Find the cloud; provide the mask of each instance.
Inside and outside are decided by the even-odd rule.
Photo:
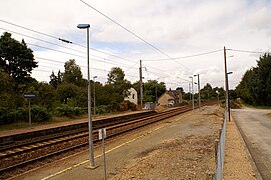
[[[111,1],[101,0],[97,1],[85,0],[85,1],[167,54],[172,57],[178,57],[221,49],[225,47],[235,49],[270,51],[271,17],[270,10],[271,2],[267,0],[229,0],[225,1],[219,0],[170,0],[166,1],[148,0],[119,0]],[[223,51],[209,55],[171,61],[144,61],[144,59],[168,58],[167,57],[99,14],[78,0],[60,0],[56,1],[50,0],[44,1],[26,0],[22,1],[11,0],[1,2],[1,10],[0,15],[2,19],[54,36],[70,40],[77,44],[85,46],[86,42],[86,32],[75,27],[80,23],[89,23],[91,27],[91,47],[132,60],[128,61],[93,51],[90,52],[92,56],[100,56],[100,62],[93,62],[93,73],[98,75],[101,81],[106,81],[107,70],[116,65],[106,63],[105,58],[109,62],[119,64],[124,70],[133,65],[141,59],[145,65],[149,66],[148,78],[155,78],[160,76],[159,80],[166,80],[168,88],[178,86],[173,82],[177,82],[176,77],[187,78],[195,73],[200,73],[203,83],[211,82],[216,86],[223,86],[224,82],[223,68],[224,66]],[[254,65],[259,57],[248,53],[227,52],[228,55],[234,54],[236,61],[228,60],[228,68],[233,71],[231,88],[236,86],[246,69]],[[66,44],[55,39],[25,30],[0,22],[1,27],[22,33],[70,48],[85,52],[85,48],[70,44]],[[84,70],[85,59],[70,55],[44,49],[31,47],[35,50],[35,55],[60,60],[64,62],[74,57]],[[127,70],[127,78],[132,81],[136,81],[138,74],[138,64],[133,68]],[[28,42],[39,45],[41,41],[14,34],[12,36],[19,40],[23,38]],[[76,54],[79,52],[64,48],[42,43],[43,46]],[[48,80],[50,73],[33,73],[38,80]],[[43,61],[43,66],[38,69],[51,71],[51,69],[44,67],[47,62]],[[58,69],[62,64],[54,64],[53,69]]]

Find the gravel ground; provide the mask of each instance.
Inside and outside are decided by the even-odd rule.
[[[206,179],[206,172],[214,172],[215,168],[215,162],[214,141],[217,137],[222,117],[223,110],[213,107],[208,107],[192,116],[187,116],[186,119],[189,124],[190,129],[187,129],[186,135],[166,140],[154,147],[139,153],[135,158],[129,160],[124,167],[120,167],[118,173],[110,179],[114,180],[125,179],[138,179],[142,180],[147,179],[159,180],[170,179]]]

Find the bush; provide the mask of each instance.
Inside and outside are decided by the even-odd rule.
[[[49,120],[52,116],[45,107],[40,106],[36,105],[33,105],[31,108],[31,112],[32,120],[36,122],[39,122]]]
[[[0,124],[8,124],[13,123],[19,120],[22,120],[27,121],[28,117],[28,109],[23,108],[13,109],[3,108],[5,107],[0,107]]]
[[[57,116],[62,117],[62,116],[66,116],[71,117],[83,114],[83,112],[84,112],[82,108],[78,107],[74,107],[64,104],[61,105],[55,108],[54,114]]]
[[[112,112],[111,111],[110,106],[102,105],[98,106],[96,108],[96,113],[99,114],[104,114]]]

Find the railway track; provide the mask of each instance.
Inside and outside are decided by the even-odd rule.
[[[24,143],[16,146],[10,147],[0,152],[0,157],[1,161],[0,168],[0,174],[5,178],[10,176],[17,169],[24,168],[27,172],[27,166],[38,162],[42,162],[52,158],[52,157],[57,156],[66,152],[72,152],[77,149],[87,149],[88,145],[88,129],[85,129],[85,131],[81,130],[67,135],[62,135],[58,137],[54,137],[48,138],[33,142]],[[126,120],[124,119],[114,122],[108,122],[104,124],[101,123],[93,129],[93,140],[95,145],[98,141],[98,129],[103,128],[107,128],[107,137],[112,138],[116,136],[153,123],[169,118],[188,111],[192,110],[192,108],[187,106],[178,108],[163,112],[154,114],[149,116],[142,116],[138,118]]]

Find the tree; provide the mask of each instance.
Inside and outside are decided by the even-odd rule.
[[[124,79],[125,75],[123,70],[122,69],[118,67],[113,67],[115,68],[112,68],[108,75],[108,79],[107,84],[108,82],[108,88],[112,88],[113,92],[119,95],[119,97],[120,95],[122,100],[129,95],[128,88],[129,90],[131,88],[131,84],[128,80]]]
[[[81,69],[76,63],[74,59],[70,59],[72,60],[67,61],[64,66],[65,68],[65,72],[63,73],[62,80],[63,83],[70,83],[74,84],[78,86],[84,86],[86,84],[83,79],[83,75],[82,74]]]
[[[263,54],[265,55],[260,56],[259,61],[257,61],[257,66],[248,70],[244,75],[242,78],[241,82],[239,84],[236,88],[236,92],[238,96],[242,98],[246,103],[256,105],[261,105],[270,106],[271,104],[271,54],[267,53]]]
[[[34,68],[38,67],[37,63],[34,58],[33,51],[29,48],[27,46],[23,39],[22,42],[20,42],[12,38],[10,33],[6,32],[1,36],[0,41],[0,68],[4,70],[7,74],[13,78],[17,84],[21,84],[28,81],[31,73]]]
[[[143,90],[144,102],[155,102],[156,100],[156,93],[158,98],[166,91],[166,87],[164,82],[160,82],[159,84],[157,80],[148,80],[148,81],[144,83]],[[139,81],[138,81],[134,83],[133,86],[136,90],[138,93],[138,101],[140,101],[140,85]]]
[[[62,76],[60,71],[59,69],[57,76],[53,73],[55,72],[53,70],[52,73],[50,76],[50,80],[49,84],[56,88],[57,86],[61,84],[62,80]]]

